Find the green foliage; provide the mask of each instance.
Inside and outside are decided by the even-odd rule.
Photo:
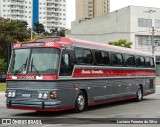
[[[33,27],[34,32],[36,32],[39,36],[39,34],[43,34],[45,31],[44,25],[38,22],[35,22],[34,25],[34,29]]]
[[[7,70],[6,71],[7,67],[7,64],[4,59],[0,59],[0,74],[1,76],[2,72],[6,72]]]
[[[56,28],[49,30],[51,31],[50,36],[58,36],[65,37],[65,33],[67,29],[68,31],[68,29],[61,27],[59,30],[56,26]]]
[[[0,83],[0,91],[5,91],[6,89],[6,83]]]
[[[11,43],[15,43],[17,41],[24,41],[25,39],[30,37],[29,31],[27,29],[27,24],[28,26],[27,22],[23,21],[18,21],[7,19],[0,18],[0,59],[3,60],[3,65],[1,62],[0,65],[2,70],[6,70],[6,63],[8,60],[7,61],[8,56],[10,56]]]
[[[119,46],[122,47],[131,48],[132,42],[129,42],[125,39],[121,39],[119,40],[116,42],[117,41],[113,42],[108,42],[109,45]]]

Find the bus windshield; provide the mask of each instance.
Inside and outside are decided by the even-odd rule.
[[[33,48],[31,49],[19,49],[13,50],[11,59],[10,66],[8,72],[8,74],[15,74],[13,75],[20,74],[38,74],[36,75],[45,74],[54,74],[58,73],[58,64],[59,60],[60,50],[55,48]]]

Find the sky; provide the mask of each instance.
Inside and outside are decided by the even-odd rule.
[[[127,6],[132,5],[138,6],[153,7],[160,8],[160,0],[110,0],[110,10],[111,12]],[[75,1],[77,0],[67,0],[67,28],[71,28],[71,22],[75,20]]]

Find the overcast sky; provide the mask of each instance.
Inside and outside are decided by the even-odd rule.
[[[131,5],[142,6],[151,7],[155,7],[160,8],[160,0],[110,0],[110,10],[111,12],[115,10],[117,10],[124,7]],[[67,28],[70,28],[71,26],[71,22],[75,20],[75,1],[77,0],[67,0]]]

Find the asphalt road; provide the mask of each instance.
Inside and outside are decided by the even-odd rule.
[[[45,122],[50,122],[59,124],[59,126],[64,126],[64,124],[72,126],[76,124],[79,124],[76,126],[80,126],[82,127],[86,125],[87,124],[90,126],[95,126],[97,127],[97,124],[101,124],[101,126],[102,126],[105,120],[109,120],[105,118],[109,118],[113,119],[118,118],[156,118],[160,119],[160,87],[159,85],[156,89],[156,93],[152,95],[146,96],[145,96],[143,101],[139,102],[135,102],[131,100],[107,104],[91,107],[86,111],[81,113],[74,113],[72,110],[59,112],[41,112],[31,111],[17,110],[7,109],[5,106],[5,100],[4,93],[0,93],[0,118],[9,118],[16,119],[14,118],[23,119],[31,118],[40,119],[45,119]],[[54,125],[44,125],[42,126],[48,127]],[[114,124],[113,127],[117,127],[117,124]],[[123,125],[123,127],[127,126],[129,125]],[[145,125],[149,127],[151,125]],[[73,121],[73,123],[71,122],[69,121]],[[156,124],[153,126],[157,126]],[[132,124],[131,127],[133,126]]]

